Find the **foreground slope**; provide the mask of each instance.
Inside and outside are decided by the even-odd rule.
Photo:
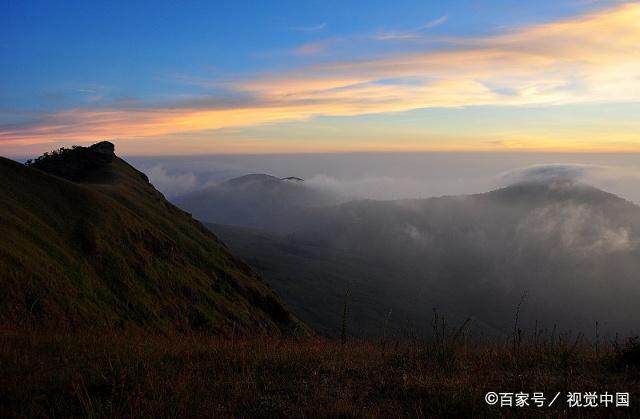
[[[353,418],[550,417],[605,417],[636,418],[640,416],[639,346],[637,341],[618,346],[605,342],[595,345],[548,335],[526,335],[515,349],[511,341],[481,345],[447,333],[430,342],[384,340],[380,343],[349,341],[343,345],[337,341],[298,339],[226,339],[193,335],[186,339],[182,336],[117,333],[62,336],[45,333],[18,333],[7,331],[0,335],[0,395],[0,417],[57,417],[224,418],[339,417]],[[582,407],[568,407],[568,392],[582,394],[629,393],[629,407],[615,407],[614,403],[604,404],[596,396],[595,407],[587,407],[582,396]],[[524,393],[526,405],[499,406],[485,403],[485,393],[503,390],[513,399],[516,393]],[[543,406],[534,403],[534,391],[543,393]]]
[[[147,177],[113,154],[113,144],[104,141],[89,148],[80,147],[46,156],[27,166],[0,157],[0,322],[14,324],[29,323],[86,327],[93,325],[142,325],[156,328],[201,329],[213,332],[260,332],[277,333],[290,331],[298,325],[272,291],[254,275],[249,267],[234,257],[218,239],[188,214],[170,204],[148,181]]]

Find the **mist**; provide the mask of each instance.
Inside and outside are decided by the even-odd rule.
[[[598,320],[603,335],[635,331],[640,323],[640,311],[636,308],[640,293],[637,274],[640,270],[640,208],[632,203],[640,201],[640,155],[588,154],[425,153],[421,154],[367,154],[169,157],[136,159],[134,163],[149,175],[150,181],[178,205],[208,225],[232,250],[257,268],[290,306],[317,329],[329,332],[339,329],[340,317],[326,316],[319,322],[314,314],[327,308],[339,314],[345,287],[352,291],[356,327],[363,335],[374,333],[391,309],[403,324],[428,324],[432,308],[437,308],[455,322],[474,317],[478,334],[509,334],[514,308],[525,294],[528,302],[522,309],[522,327],[531,328],[537,323],[588,333]],[[307,300],[290,289],[306,289]],[[304,182],[282,180],[291,176],[302,178]],[[240,176],[263,173],[273,176]]]
[[[310,185],[354,198],[383,200],[388,199],[419,198],[448,195],[458,195],[484,192],[530,178],[561,176],[579,180],[640,204],[640,188],[636,187],[640,179],[640,154],[630,153],[429,153],[347,153],[342,154],[236,155],[217,155],[161,157],[127,157],[128,161],[148,174],[152,183],[170,199],[239,176],[251,173],[263,173],[281,177],[296,176],[304,179]]]

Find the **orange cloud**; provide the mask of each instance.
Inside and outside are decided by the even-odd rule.
[[[538,25],[478,39],[450,38],[444,48],[420,52],[391,54],[371,60],[335,62],[303,68],[283,74],[235,81],[227,84],[227,88],[251,99],[241,106],[210,109],[185,105],[170,108],[132,109],[75,110],[45,115],[33,122],[0,127],[0,142],[78,141],[89,138],[130,138],[153,137],[305,119],[317,116],[345,116],[406,111],[420,108],[483,105],[517,106],[528,105],[640,101],[640,4],[633,3],[561,21]],[[302,52],[317,52],[314,47],[303,47]]]

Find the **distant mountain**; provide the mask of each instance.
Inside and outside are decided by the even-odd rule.
[[[25,165],[0,157],[0,323],[85,328],[131,324],[160,329],[196,329],[214,333],[287,333],[301,325],[285,308],[271,289],[261,281],[247,265],[235,258],[216,237],[188,214],[169,203],[148,181],[146,176],[115,155],[113,143],[102,142],[89,147],[76,147],[47,154]]]
[[[420,330],[430,329],[424,322],[435,306],[455,320],[469,316],[475,318],[485,331],[500,330],[507,334],[512,332],[516,307],[524,295],[518,326],[531,329],[536,322],[550,330],[556,323],[560,328],[592,334],[597,320],[601,331],[628,333],[640,329],[640,310],[637,305],[640,298],[640,207],[611,194],[583,184],[557,179],[551,181],[522,183],[483,194],[397,201],[358,201],[309,210],[302,226],[267,245],[258,241],[255,235],[235,229],[212,226],[238,254],[261,270],[294,309],[311,304],[312,296],[302,294],[310,285],[296,285],[302,281],[315,281],[319,299],[344,294],[345,282],[332,280],[334,262],[322,263],[331,254],[342,261],[347,257],[352,261],[347,268],[337,270],[342,278],[352,277],[352,287],[366,289],[370,296],[351,304],[364,306],[365,300],[376,301],[376,309],[357,307],[375,313],[375,324],[361,324],[363,331],[379,327],[381,313],[406,311],[404,316],[421,325]],[[301,316],[317,327],[334,330],[338,325],[325,319],[315,319],[301,311]],[[303,275],[291,261],[294,254],[305,254],[305,269],[314,272]],[[346,266],[341,261],[334,266]]]
[[[302,178],[293,177],[279,178],[264,174],[249,174],[216,184],[174,200],[177,205],[193,214],[198,219],[214,223],[262,228],[277,231],[291,231],[304,226],[304,218],[308,208],[331,205],[343,202],[344,198],[330,192],[306,184]]]

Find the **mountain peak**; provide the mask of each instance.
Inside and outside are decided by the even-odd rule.
[[[280,182],[280,179],[274,176],[265,174],[249,174],[241,176],[225,181],[224,184],[231,186],[237,186],[253,184],[258,183],[263,183]]]
[[[625,202],[627,201],[614,194],[607,192],[585,183],[573,179],[555,178],[554,179],[536,180],[518,182],[508,186],[481,195],[488,197],[496,198],[502,201],[513,202],[534,202],[541,203],[551,201],[560,202],[568,200],[593,204],[600,202]]]

